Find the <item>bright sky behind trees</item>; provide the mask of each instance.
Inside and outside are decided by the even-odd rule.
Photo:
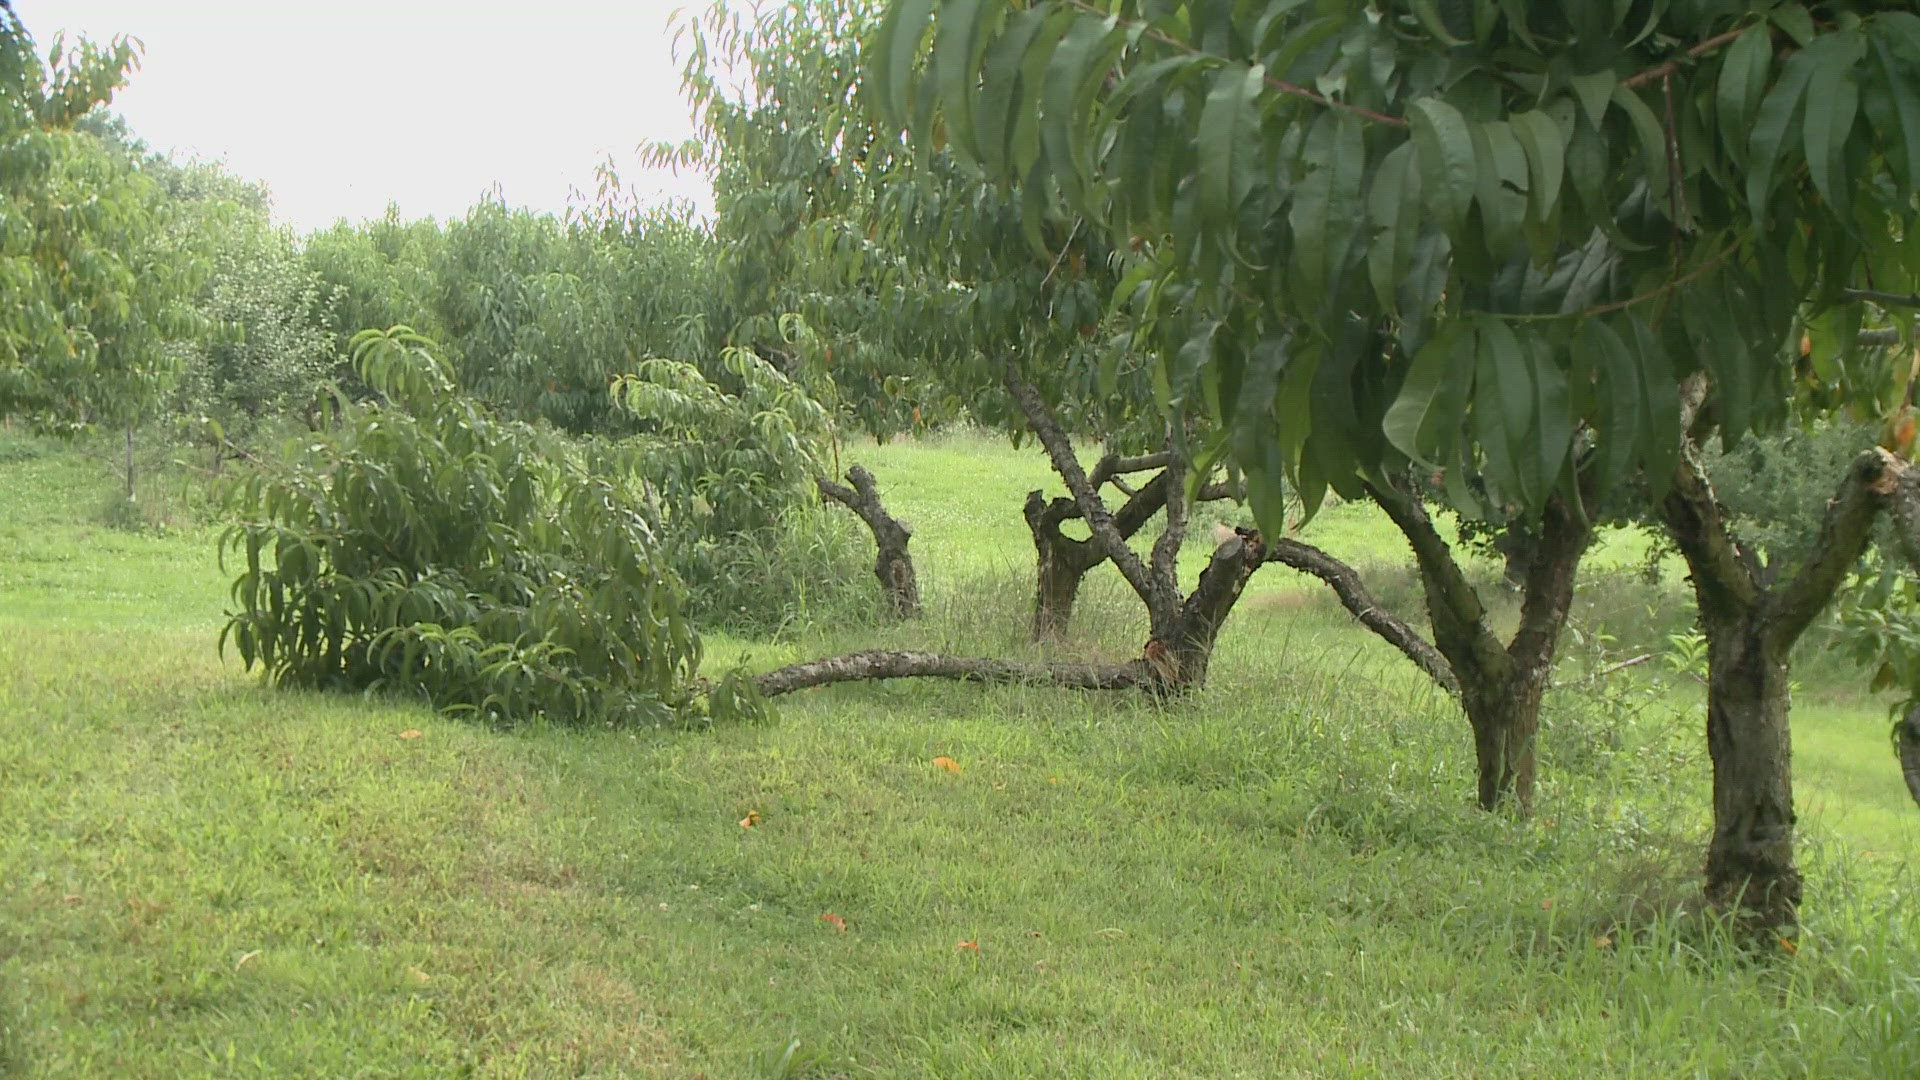
[[[593,196],[596,165],[611,156],[622,178],[646,197],[709,200],[703,178],[639,169],[632,152],[643,140],[681,140],[693,133],[672,54],[669,16],[682,0],[547,0],[518,4],[432,0],[334,0],[298,4],[247,0],[14,0],[14,7],[44,52],[59,31],[104,41],[116,34],[130,34],[146,44],[143,66],[113,105],[153,147],[224,161],[234,173],[269,185],[278,218],[302,230],[380,215],[391,199],[405,216],[456,216],[497,183],[508,204],[559,210],[573,188]]]

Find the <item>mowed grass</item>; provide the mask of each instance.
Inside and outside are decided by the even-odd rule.
[[[1914,1075],[1920,1060],[1912,818],[1886,750],[1881,708],[1823,688],[1797,716],[1810,904],[1795,948],[1738,948],[1689,910],[1706,800],[1697,698],[1682,678],[1557,693],[1548,711],[1541,813],[1526,821],[1470,809],[1470,751],[1456,711],[1303,580],[1265,569],[1229,627],[1208,689],[1179,706],[1036,689],[890,684],[829,689],[783,700],[776,724],[697,731],[486,729],[381,700],[268,691],[213,652],[224,592],[209,535],[137,536],[94,528],[95,465],[18,440],[0,443],[0,1071],[23,1076],[1089,1076]],[[1032,452],[965,437],[848,450],[875,470],[890,505],[912,522],[931,617],[912,628],[831,630],[777,644],[715,639],[711,659],[763,665],[836,647],[918,644],[994,654],[1022,650],[1031,560],[1018,505],[1045,478]],[[1145,636],[1140,613],[1107,571],[1090,582],[1069,652],[1123,656]],[[1359,507],[1334,507],[1309,534],[1386,576],[1394,604],[1414,603],[1389,535]],[[1602,587],[1595,622],[1624,603]]]

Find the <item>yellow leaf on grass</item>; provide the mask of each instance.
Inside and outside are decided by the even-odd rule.
[[[833,927],[839,932],[844,933],[847,931],[847,924],[844,918],[837,914],[832,912],[827,912],[819,916],[820,920],[827,923]]]
[[[750,810],[743,818],[739,820],[739,825],[744,829],[749,829],[755,827],[761,823],[762,818],[758,811]]]
[[[421,730],[417,729],[408,729],[399,733],[399,737],[403,740],[412,740],[420,738],[423,734]]]
[[[950,773],[958,774],[963,770],[958,762],[948,756],[936,756],[931,760],[934,766]]]
[[[977,940],[961,940],[955,944],[955,951],[970,951],[977,954],[981,951]]]

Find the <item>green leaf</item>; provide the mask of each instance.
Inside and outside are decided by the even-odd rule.
[[[1882,144],[1886,146],[1895,174],[1911,190],[1920,184],[1920,88],[1911,78],[1903,78],[1899,64],[1882,41],[1876,38],[1872,43],[1874,60],[1880,83],[1867,97],[1868,104],[1881,106],[1887,115],[1884,127],[1898,129],[1898,142],[1891,140],[1892,131],[1880,131]],[[1908,72],[1916,69],[1909,63]]]
[[[889,5],[876,34],[869,54],[880,105],[887,118],[898,128],[904,128],[909,109],[910,89],[920,45],[932,16],[933,0],[903,0]]]
[[[1762,102],[1753,126],[1747,155],[1748,165],[1747,199],[1755,221],[1762,222],[1773,189],[1775,174],[1789,129],[1801,112],[1802,99],[1817,58],[1810,57],[1810,51],[1802,51],[1789,58],[1780,77]]]
[[[1486,226],[1488,249],[1499,252],[1518,239],[1528,211],[1529,169],[1525,153],[1512,125],[1505,121],[1472,124],[1477,163],[1476,199]]]
[[[1843,30],[1824,36],[1817,44],[1818,59],[1808,82],[1803,139],[1810,177],[1816,189],[1841,217],[1847,214],[1851,199],[1845,174],[1844,148],[1856,118],[1860,92],[1855,70],[1865,51],[1864,38],[1855,30]]]
[[[1389,314],[1398,314],[1398,294],[1411,261],[1419,224],[1419,172],[1411,167],[1413,154],[1410,143],[1403,143],[1389,152],[1375,171],[1368,198],[1368,216],[1373,229],[1367,252],[1370,280],[1382,308]]]
[[[1638,94],[1621,84],[1616,89],[1613,99],[1627,114],[1638,139],[1644,163],[1643,168],[1649,183],[1649,196],[1664,208],[1668,204],[1670,172],[1669,150],[1666,131],[1651,109]]]
[[[1485,404],[1498,414],[1498,424],[1491,428],[1503,440],[1511,486],[1504,489],[1529,507],[1539,505],[1552,478],[1540,476],[1541,456],[1531,441],[1540,396],[1536,389],[1534,368],[1527,351],[1511,327],[1498,318],[1485,317],[1479,320],[1479,351],[1483,370],[1492,374],[1493,386],[1476,390],[1476,413]],[[1491,454],[1491,450],[1483,444],[1483,450]]]
[[[1450,233],[1459,228],[1477,187],[1477,167],[1472,137],[1465,119],[1457,108],[1437,98],[1425,97],[1413,100],[1408,111],[1413,141],[1421,174],[1421,184],[1429,215]]]
[[[1765,24],[1756,24],[1738,37],[1728,49],[1722,63],[1716,94],[1716,109],[1719,129],[1729,155],[1736,164],[1744,162],[1748,147],[1749,127],[1755,108],[1762,98],[1771,64],[1771,35]]]
[[[1229,251],[1232,247],[1240,198],[1244,195],[1245,183],[1240,173],[1251,164],[1243,160],[1255,146],[1250,134],[1258,123],[1257,105],[1264,78],[1265,67],[1258,65],[1229,65],[1216,74],[1198,120],[1197,141],[1198,158],[1196,183],[1203,220],[1219,235],[1219,243]]]
[[[1459,38],[1450,32],[1438,9],[1435,0],[1411,0],[1411,7],[1422,25],[1436,38],[1448,46],[1461,46],[1469,43]]]
[[[947,120],[948,145],[964,160],[978,162],[983,156],[975,137],[974,120],[975,88],[979,81],[978,66],[987,43],[985,28],[997,22],[1008,0],[943,0],[935,29],[933,64],[942,104]]]
[[[1430,468],[1441,468],[1452,458],[1453,440],[1444,436],[1458,429],[1465,363],[1471,361],[1472,334],[1459,319],[1443,324],[1414,357],[1395,400],[1383,416],[1382,429],[1389,443],[1409,458]]]
[[[1365,151],[1359,118],[1346,111],[1325,111],[1313,124],[1305,144],[1304,157],[1308,164],[1307,174],[1295,190],[1288,216],[1294,233],[1293,262],[1298,274],[1295,280],[1303,305],[1315,305],[1331,292],[1351,238],[1360,226],[1360,206],[1365,164]]]
[[[1530,174],[1529,193],[1533,217],[1536,222],[1544,223],[1552,219],[1563,182],[1566,136],[1558,124],[1542,110],[1532,110],[1514,115],[1511,121],[1512,129],[1526,156]]]
[[[1812,15],[1804,5],[1799,3],[1782,4],[1768,15],[1772,23],[1784,31],[1799,45],[1803,47],[1809,46],[1815,38],[1816,30]]]
[[[1566,375],[1557,362],[1550,344],[1538,335],[1530,335],[1525,342],[1531,365],[1535,393],[1533,426],[1538,480],[1536,495],[1543,503],[1553,487],[1570,452],[1574,428]]]
[[[1583,75],[1571,76],[1568,81],[1591,124],[1596,130],[1602,127],[1608,102],[1614,99],[1616,90],[1620,85],[1618,77],[1609,69]]]
[[[1579,333],[1583,352],[1596,361],[1595,366],[1602,388],[1602,413],[1596,426],[1598,442],[1593,467],[1597,470],[1595,490],[1602,499],[1629,476],[1641,437],[1641,405],[1643,393],[1639,380],[1639,368],[1626,344],[1605,319],[1594,318],[1582,321]]]

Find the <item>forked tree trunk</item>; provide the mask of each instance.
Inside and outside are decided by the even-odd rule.
[[[1107,560],[1104,550],[1094,538],[1079,539],[1066,536],[1060,527],[1064,522],[1084,517],[1075,500],[1066,497],[1045,501],[1042,491],[1029,492],[1023,510],[1036,550],[1036,577],[1032,633],[1036,641],[1063,635],[1069,625],[1078,590],[1087,573]],[[1113,516],[1114,527],[1123,539],[1130,539],[1165,506],[1166,474],[1161,472],[1132,494]],[[1149,459],[1103,459],[1089,479],[1090,484],[1113,475],[1117,467],[1148,460],[1164,461],[1165,455],[1156,455]],[[1225,496],[1225,490],[1209,488],[1199,493],[1202,499]]]
[[[1867,451],[1854,460],[1836,495],[1827,503],[1820,536],[1807,563],[1785,582],[1767,584],[1756,557],[1734,540],[1695,451],[1688,446],[1661,514],[1689,566],[1708,649],[1707,738],[1713,773],[1713,831],[1707,856],[1705,895],[1710,903],[1740,913],[1747,924],[1765,927],[1794,923],[1803,888],[1792,850],[1795,815],[1792,793],[1789,681],[1789,659],[1793,645],[1821,611],[1866,546],[1873,523],[1905,467],[1884,450]]]
[[[895,615],[901,618],[917,618],[922,610],[915,569],[908,550],[912,529],[888,513],[879,498],[874,478],[862,466],[854,465],[846,473],[852,489],[821,477],[815,481],[822,496],[849,508],[867,524],[875,540],[877,551],[874,572]]]
[[[1527,561],[1520,622],[1512,639],[1503,645],[1489,623],[1487,611],[1417,497],[1387,485],[1369,486],[1369,493],[1408,539],[1420,572],[1436,648],[1452,673],[1475,743],[1478,804],[1491,811],[1511,793],[1523,814],[1532,810],[1537,756],[1536,743],[1540,711],[1558,642],[1569,611],[1578,564],[1592,538],[1592,526],[1557,497],[1543,510],[1538,535]],[[1401,645],[1418,663],[1423,656]]]

